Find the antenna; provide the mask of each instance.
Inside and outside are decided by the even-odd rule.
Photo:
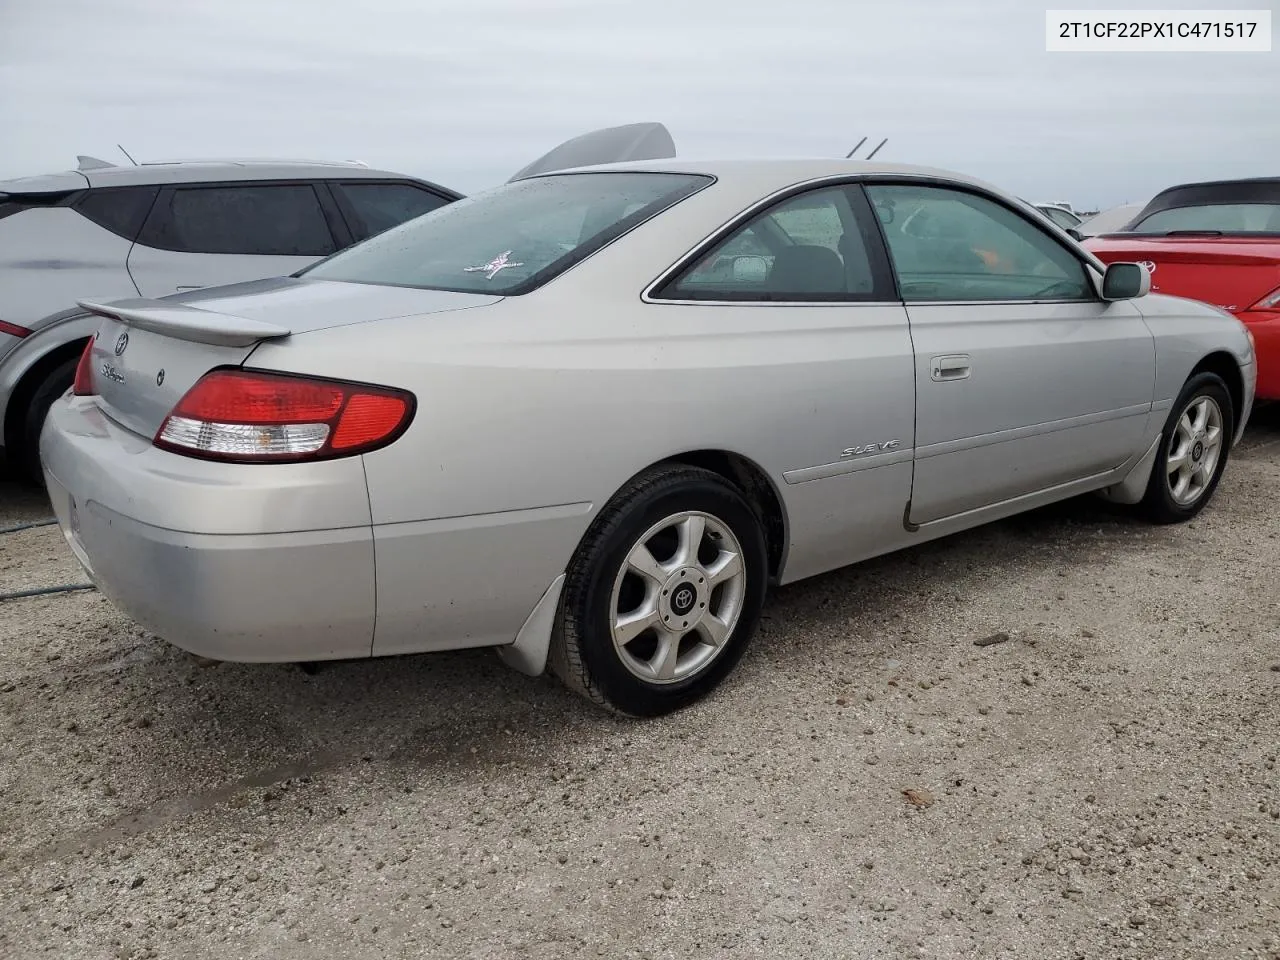
[[[872,159],[887,142],[887,138],[884,138],[881,142],[865,159],[868,160]]]
[[[125,149],[121,144],[117,144],[118,149],[130,160],[133,165],[138,166],[137,162]]]
[[[865,135],[854,147],[847,155],[846,153],[846,159],[852,158],[859,148],[866,142],[867,138]]]

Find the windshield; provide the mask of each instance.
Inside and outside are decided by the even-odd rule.
[[[1280,233],[1280,203],[1249,203],[1193,205],[1159,210],[1128,228],[1130,232],[1145,234],[1163,234],[1186,231],[1229,234]]]
[[[711,177],[647,172],[558,174],[519,181],[448,204],[345,250],[298,274],[317,279],[518,296],[534,289],[640,223],[712,182]]]

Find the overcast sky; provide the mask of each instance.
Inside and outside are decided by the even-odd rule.
[[[663,121],[683,156],[842,156],[865,134],[872,144],[889,137],[880,159],[948,167],[987,178],[1032,200],[1067,200],[1082,208],[1141,200],[1174,181],[1280,173],[1280,127],[1274,108],[1280,85],[1280,54],[1052,54],[1045,51],[1044,7],[1070,7],[1069,1],[987,0],[192,0],[0,0],[0,178],[69,169],[77,152],[125,163],[115,144],[120,141],[138,160],[228,156],[357,159],[471,192],[497,183],[558,142],[591,128],[643,120]],[[1163,0],[1163,8],[1275,8],[1278,0]],[[1084,8],[1153,6],[1092,0]]]

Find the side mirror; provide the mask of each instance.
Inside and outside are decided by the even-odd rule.
[[[1066,233],[1078,242],[1083,242],[1085,239],[1084,235],[1075,227],[1066,229]]]
[[[747,255],[734,257],[732,265],[732,277],[735,282],[752,283],[762,283],[766,280],[769,270],[769,263],[764,257]]]
[[[1137,263],[1125,262],[1118,262],[1107,265],[1103,276],[1102,287],[1102,299],[1109,301],[1120,301],[1144,296],[1150,291],[1151,276],[1147,269]]]

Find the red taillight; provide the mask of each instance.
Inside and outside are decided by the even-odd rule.
[[[76,370],[73,388],[73,394],[79,396],[93,395],[96,391],[94,384],[92,368],[92,352],[96,337],[91,337],[85,346],[78,363]]]
[[[254,462],[311,460],[364,453],[391,442],[403,432],[413,415],[415,399],[407,392],[384,387],[223,368],[206,374],[183,397],[162,424],[154,440],[157,446],[181,453],[211,459]]]
[[[32,331],[27,328],[0,320],[0,334],[6,334],[21,339],[31,335]]]

